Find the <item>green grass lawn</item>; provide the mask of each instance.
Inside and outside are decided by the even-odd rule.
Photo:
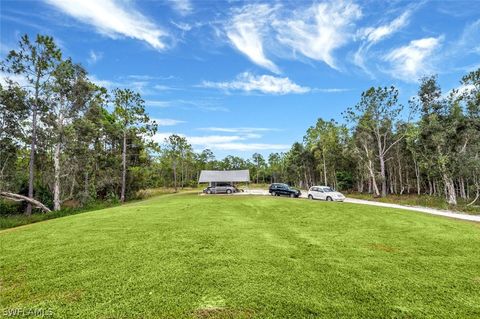
[[[313,201],[284,198],[236,196],[203,196],[188,195],[166,195],[117,207],[50,220],[0,232],[0,306],[3,314],[10,309],[47,309],[52,312],[51,318],[480,318],[480,225],[408,211],[362,205]]]

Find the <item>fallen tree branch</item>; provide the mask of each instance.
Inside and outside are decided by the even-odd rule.
[[[25,201],[42,210],[45,212],[51,212],[51,210],[46,206],[40,202],[32,198],[31,198],[21,195],[13,193],[6,192],[4,191],[0,191],[0,197],[3,197],[11,200],[18,201]]]
[[[465,206],[467,206],[467,207],[472,205],[478,200],[480,196],[480,192],[477,190],[476,196],[474,200]]]

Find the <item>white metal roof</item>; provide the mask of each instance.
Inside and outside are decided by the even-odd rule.
[[[236,170],[222,171],[202,170],[199,179],[198,183],[217,182],[249,182],[250,180],[249,170]]]

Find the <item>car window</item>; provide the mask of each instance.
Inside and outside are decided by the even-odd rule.
[[[333,192],[333,190],[329,187],[324,187],[324,191],[327,192]]]

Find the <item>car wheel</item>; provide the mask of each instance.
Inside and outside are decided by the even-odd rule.
[[[207,190],[206,192],[207,194],[211,194],[212,193],[211,190]]]
[[[312,195],[308,195],[308,197],[311,201],[312,200],[314,199]]]
[[[227,189],[226,193],[229,194],[231,194],[233,192],[229,189]]]
[[[330,197],[327,197],[326,200],[328,201],[332,201],[334,200]]]
[[[295,197],[295,194],[291,193],[293,194],[290,194],[290,197],[293,198]]]
[[[271,195],[273,196],[277,196],[276,192],[272,192]]]

